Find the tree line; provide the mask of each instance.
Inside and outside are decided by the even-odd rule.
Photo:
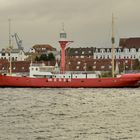
[[[50,61],[55,60],[55,57],[53,53],[48,53],[50,54],[41,54],[40,56],[36,56],[35,61]]]

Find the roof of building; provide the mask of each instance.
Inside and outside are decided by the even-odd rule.
[[[92,47],[88,48],[90,47],[83,48],[79,47],[81,48],[67,48],[66,51],[66,55],[69,56],[83,56],[81,55],[86,56],[93,55],[94,51],[95,48]]]
[[[140,37],[135,37],[137,38],[121,38],[119,44],[120,47],[125,48],[140,48]]]
[[[55,48],[48,44],[37,44],[32,47],[35,49],[35,50],[43,48],[45,48],[49,51],[56,51],[56,48]]]
[[[19,53],[20,51],[24,51],[23,50],[15,48],[14,48],[10,50],[4,49],[1,50],[0,53]]]
[[[12,49],[11,53],[18,53],[22,50],[19,49]]]

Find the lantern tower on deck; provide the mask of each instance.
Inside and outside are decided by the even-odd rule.
[[[64,29],[64,24],[62,30],[60,33],[60,39],[59,43],[61,48],[61,64],[60,71],[61,69],[61,74],[64,74],[65,72],[65,52],[66,46],[73,42],[74,41],[71,41],[67,40],[67,34]]]

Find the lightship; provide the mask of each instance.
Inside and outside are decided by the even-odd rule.
[[[119,75],[116,77],[114,77],[114,67],[113,65],[112,68],[112,77],[103,78],[99,78],[96,74],[82,73],[69,73],[65,71],[65,51],[66,47],[68,44],[74,42],[72,41],[67,40],[67,35],[65,31],[64,32],[64,28],[60,34],[60,39],[59,43],[61,48],[61,64],[59,74],[57,68],[59,67],[55,66],[46,66],[43,64],[39,65],[30,63],[30,71],[29,76],[26,77],[22,76],[12,76],[11,73],[11,67],[10,70],[10,75],[0,74],[0,87],[22,87],[41,88],[113,88],[132,87],[137,87],[139,86],[140,74],[125,74]],[[112,34],[112,45],[114,48],[114,37]],[[112,64],[114,65],[114,55],[112,55]],[[112,47],[112,53],[114,49]]]

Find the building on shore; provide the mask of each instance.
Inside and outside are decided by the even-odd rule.
[[[0,52],[0,59],[10,60],[11,59],[13,61],[24,61],[27,57],[27,56],[23,50],[22,49],[12,48],[14,49],[9,50],[11,49],[2,49]]]
[[[29,75],[29,69],[31,62],[32,61],[12,61],[11,64],[12,74],[21,75],[25,76]],[[0,59],[0,73],[4,73],[6,74],[10,72],[9,69],[10,71],[10,63],[9,61],[4,59]],[[35,62],[33,63],[39,64],[43,63],[47,66],[55,66],[56,62],[57,61],[44,61],[42,62]]]
[[[36,44],[38,45],[34,45],[31,49],[30,47],[30,52],[31,52],[39,54],[45,54],[56,51],[56,48],[55,48],[48,44]]]
[[[28,53],[27,53],[29,56],[30,58],[31,54],[34,60],[36,56],[39,57],[42,55],[46,54],[47,55],[51,53],[53,54],[56,60],[60,60],[60,53],[61,52],[57,51],[57,49],[48,44],[39,44],[35,45],[31,48],[30,49]]]
[[[101,59],[85,58],[69,58],[71,59],[67,59],[66,64],[66,70],[69,71],[86,71],[84,72],[88,71],[92,72],[93,71],[111,71],[112,67],[111,62],[113,61],[110,59]],[[136,59],[115,59],[115,70],[118,69],[119,69],[119,72],[122,72],[130,70],[133,71],[131,70],[136,70],[136,66],[137,62]]]
[[[115,55],[114,53],[115,59],[139,59],[140,61],[140,48],[124,48],[118,47],[120,48],[115,48]],[[112,57],[112,49],[110,48],[95,48],[94,57],[94,59],[111,59]]]
[[[15,48],[2,49],[0,52],[0,72],[7,73],[9,73],[10,69],[10,62],[12,66],[12,72],[13,74],[28,75],[29,73],[29,67],[31,62],[34,61],[32,62],[38,63],[42,63],[42,61],[36,62],[35,62],[35,58],[36,56],[40,56],[42,54],[46,54],[53,53],[55,57],[59,55],[59,54],[56,49],[49,45],[34,45],[33,47],[33,51],[31,48],[29,52],[24,52],[24,50],[23,49]],[[45,65],[54,65],[56,64],[56,60],[58,60],[59,59],[48,61],[44,61]]]
[[[139,49],[140,47],[140,37],[132,37],[128,38],[120,38],[119,45],[121,48],[126,48],[131,49],[132,48]]]
[[[112,57],[112,48],[106,48],[86,47],[84,48],[67,48],[66,51],[66,70],[75,71],[111,71],[112,67],[111,65]],[[115,70],[116,68],[117,64],[120,71],[133,70],[139,69],[140,55],[140,38],[130,38],[126,39],[122,38],[124,39],[120,39],[120,46],[116,48],[115,47],[115,52],[114,56],[115,60]]]
[[[112,67],[111,63],[112,59],[112,49],[110,48],[98,48],[94,47],[76,48],[71,48],[67,47],[65,55],[66,55],[66,61],[65,68],[66,66],[66,71],[75,71],[84,72],[88,71],[89,72],[98,72],[111,71]],[[25,54],[23,50],[16,49],[12,49],[11,52],[7,51],[6,49],[2,49],[0,53],[0,71],[2,72],[4,71],[8,73],[9,71],[10,62],[10,58],[11,56],[12,66],[12,72],[15,73],[28,73],[29,71],[29,66],[32,60],[33,62],[34,60],[30,58],[35,54],[41,54],[54,53],[56,59],[53,61],[46,61],[45,64],[48,65],[53,65],[53,67],[56,63],[56,60],[60,67],[60,53],[56,49],[49,45],[34,45],[32,50],[31,48],[28,54],[27,53]],[[120,46],[117,48],[115,48],[115,70],[121,72],[129,71],[129,70],[133,71],[134,70],[140,70],[140,38],[130,38],[126,39],[122,38],[124,39],[120,39]],[[26,58],[30,56],[29,60]],[[42,63],[42,61],[38,62],[36,63]]]

